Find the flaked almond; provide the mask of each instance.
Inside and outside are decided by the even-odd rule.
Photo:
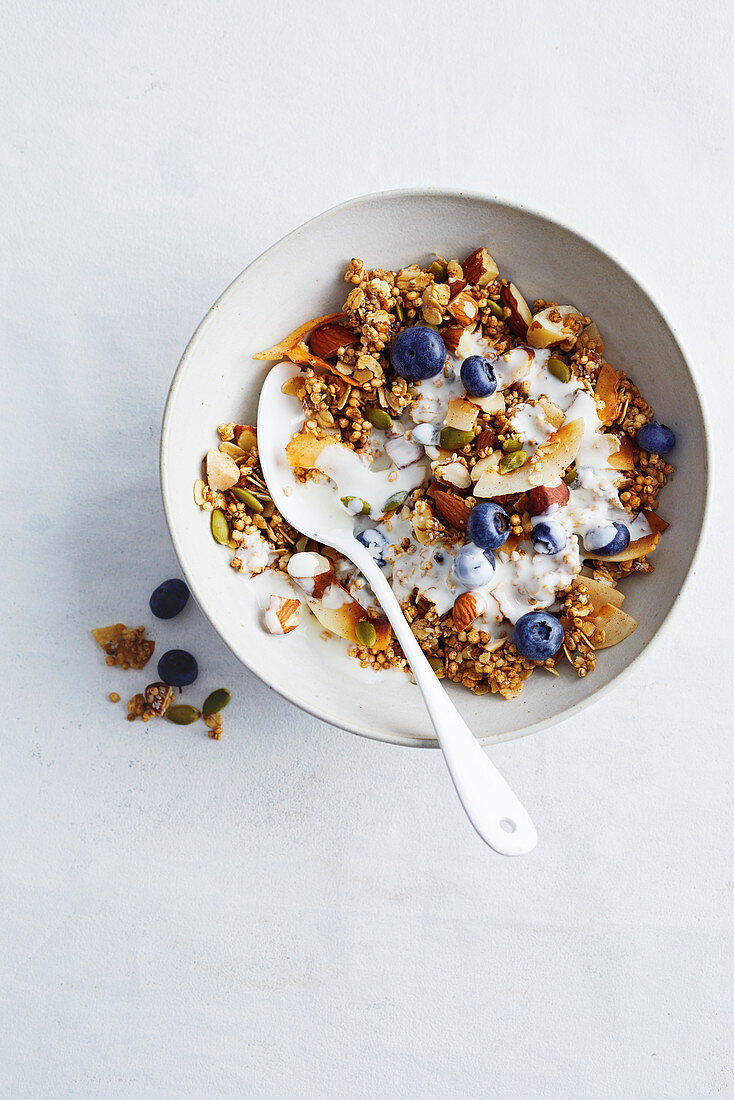
[[[487,608],[487,601],[480,592],[464,592],[457,597],[452,610],[452,619],[456,630],[460,632],[467,631],[475,621]]]
[[[195,483],[193,492],[195,503],[200,507],[205,503],[205,484],[202,479],[198,479]]]
[[[476,301],[463,289],[448,305],[448,311],[457,321],[461,325],[465,327],[473,323],[476,319],[478,311],[478,307]]]
[[[237,484],[240,475],[239,468],[234,459],[218,450],[212,449],[206,454],[205,467],[207,481],[210,488],[217,491],[225,491]]]
[[[271,634],[282,635],[292,632],[298,626],[301,608],[301,601],[297,599],[271,595],[264,616],[266,627]]]
[[[461,326],[457,325],[453,325],[441,330],[439,334],[443,340],[448,352],[452,355],[462,359],[467,357],[471,354],[472,348],[470,334]]]
[[[514,283],[504,283],[500,290],[500,300],[503,306],[511,311],[506,318],[507,323],[512,332],[524,339],[527,335],[528,328],[534,318],[526,301]]]
[[[542,409],[547,420],[554,429],[559,428],[563,423],[565,419],[565,413],[552,401],[544,395],[539,398],[538,403]]]
[[[287,564],[287,571],[292,580],[300,587],[309,598],[319,599],[334,581],[334,569],[333,562],[324,555],[316,552],[304,551],[295,554],[290,557]]]
[[[315,330],[311,335],[309,342],[310,348],[314,355],[326,360],[336,356],[340,348],[354,345],[359,341],[356,333],[345,327],[337,324],[327,324]]]
[[[497,264],[485,248],[479,247],[461,264],[464,274],[469,283],[481,287],[486,286],[497,278],[499,271]]]
[[[235,430],[235,441],[237,446],[242,450],[249,453],[254,449],[257,443],[256,428],[252,425],[238,425]]]
[[[443,522],[461,531],[465,531],[470,509],[463,499],[443,490],[435,488],[431,494],[436,510]]]
[[[562,480],[558,486],[537,486],[530,489],[527,502],[527,511],[532,516],[540,515],[553,505],[558,504],[561,508],[569,501],[570,492],[568,487]]]

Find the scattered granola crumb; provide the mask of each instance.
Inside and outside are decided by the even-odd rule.
[[[155,641],[145,637],[145,627],[141,626],[136,629],[129,628],[120,622],[107,627],[92,629],[92,635],[106,654],[106,665],[111,666],[117,665],[126,670],[132,668],[140,671],[148,662],[155,648]]]
[[[121,697],[117,692],[113,692],[109,694],[109,699],[112,703],[116,703],[120,701]]]

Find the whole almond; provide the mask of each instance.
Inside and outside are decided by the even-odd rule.
[[[487,285],[495,279],[499,273],[497,265],[485,248],[479,247],[461,264],[464,274],[469,283],[482,287]]]
[[[532,321],[532,315],[528,305],[521,293],[513,283],[504,283],[500,290],[500,300],[503,306],[510,309],[510,315],[505,319],[512,332],[524,339],[527,335],[528,326]]]
[[[461,531],[465,531],[470,509],[464,500],[449,492],[439,489],[435,489],[432,494],[436,510],[441,519],[450,526]]]
[[[449,280],[448,284],[450,295],[450,300],[453,300],[460,292],[464,290],[467,285],[466,279],[454,278]]]
[[[556,504],[562,507],[567,503],[570,497],[569,487],[562,481],[558,486],[551,487],[545,486],[536,486],[529,490],[527,502],[527,511],[532,517],[544,513],[551,505]]]
[[[265,613],[265,623],[270,633],[280,635],[292,632],[298,625],[300,615],[301,601],[297,599],[271,595]]]
[[[457,632],[467,631],[478,617],[486,610],[487,604],[485,599],[479,592],[466,592],[459,595],[454,603],[452,611],[452,619]]]
[[[490,453],[497,444],[498,439],[496,431],[490,428],[485,428],[480,433],[476,440],[477,453],[482,456],[484,452]]]
[[[341,347],[351,346],[357,343],[358,337],[356,333],[343,326],[335,324],[327,324],[313,331],[309,341],[311,352],[320,358],[327,359],[335,357]]]

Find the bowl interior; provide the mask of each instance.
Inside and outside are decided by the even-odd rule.
[[[680,471],[663,491],[660,512],[672,526],[654,557],[655,573],[625,581],[626,609],[640,621],[637,631],[625,642],[601,654],[596,671],[583,680],[566,671],[558,678],[536,672],[519,698],[511,702],[448,685],[458,709],[481,741],[490,743],[527,733],[565,717],[606,689],[646,648],[675,603],[693,559],[703,522],[708,479],[707,447],[703,414],[695,384],[677,341],[653,302],[630,275],[597,247],[540,215],[479,196],[450,193],[397,192],[358,199],[321,215],[273,246],[239,276],[206,316],[182,358],[168,398],[161,444],[161,474],[164,505],[176,552],[195,598],[225,642],[245,664],[285,697],[329,722],[364,735],[402,744],[436,745],[418,690],[403,673],[366,673],[346,654],[343,642],[325,643],[316,632],[276,638],[263,631],[258,598],[249,580],[228,567],[228,556],[212,539],[206,517],[193,505],[192,490],[205,451],[216,442],[216,425],[225,421],[254,422],[259,389],[269,365],[252,361],[251,354],[274,343],[306,319],[341,308],[348,289],[341,276],[351,257],[360,256],[369,267],[398,268],[436,252],[447,257],[464,257],[480,244],[487,246],[505,276],[515,281],[530,302],[537,296],[572,303],[598,321],[611,363],[632,376],[660,419],[675,429],[678,441],[673,460]]]

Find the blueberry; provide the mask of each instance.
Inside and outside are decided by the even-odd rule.
[[[494,557],[490,552],[486,552],[476,545],[471,543],[462,547],[456,554],[453,565],[453,572],[457,581],[463,586],[470,589],[480,588],[491,580],[495,567]]]
[[[665,455],[673,449],[676,443],[676,435],[670,428],[655,421],[653,421],[642,426],[636,433],[636,442],[641,449],[650,453]]]
[[[356,536],[357,540],[366,548],[369,553],[377,562],[382,567],[385,563],[383,555],[388,542],[386,535],[378,529],[366,529]]]
[[[488,359],[478,355],[474,355],[467,358],[462,362],[460,374],[462,383],[468,395],[475,397],[491,396],[496,391],[497,383],[492,362]]]
[[[170,619],[179,614],[185,606],[189,597],[189,590],[183,579],[173,578],[166,581],[159,585],[152,594],[149,601],[150,609],[155,616],[162,619]]]
[[[630,532],[626,525],[620,522],[614,521],[589,530],[583,536],[584,545],[586,550],[595,554],[604,556],[616,554],[626,549],[630,542]]]
[[[489,502],[483,502],[474,506],[469,515],[467,523],[467,534],[470,540],[482,549],[491,550],[498,548],[506,541],[510,528],[510,521],[506,513],[499,505]]]
[[[534,611],[525,614],[516,623],[514,629],[514,645],[520,655],[530,660],[543,661],[555,655],[561,647],[564,635],[563,628],[558,618],[545,611]]]
[[[442,338],[434,330],[420,326],[415,326],[399,332],[390,349],[390,361],[395,372],[408,381],[417,381],[434,377],[443,371],[446,360],[446,349]]]
[[[160,659],[157,667],[160,680],[171,686],[180,687],[188,685],[194,682],[198,675],[198,665],[194,657],[185,650],[175,649],[166,652]]]
[[[537,553],[550,555],[558,553],[567,545],[568,539],[564,529],[560,523],[551,520],[538,523],[533,526],[531,537],[534,549]]]

